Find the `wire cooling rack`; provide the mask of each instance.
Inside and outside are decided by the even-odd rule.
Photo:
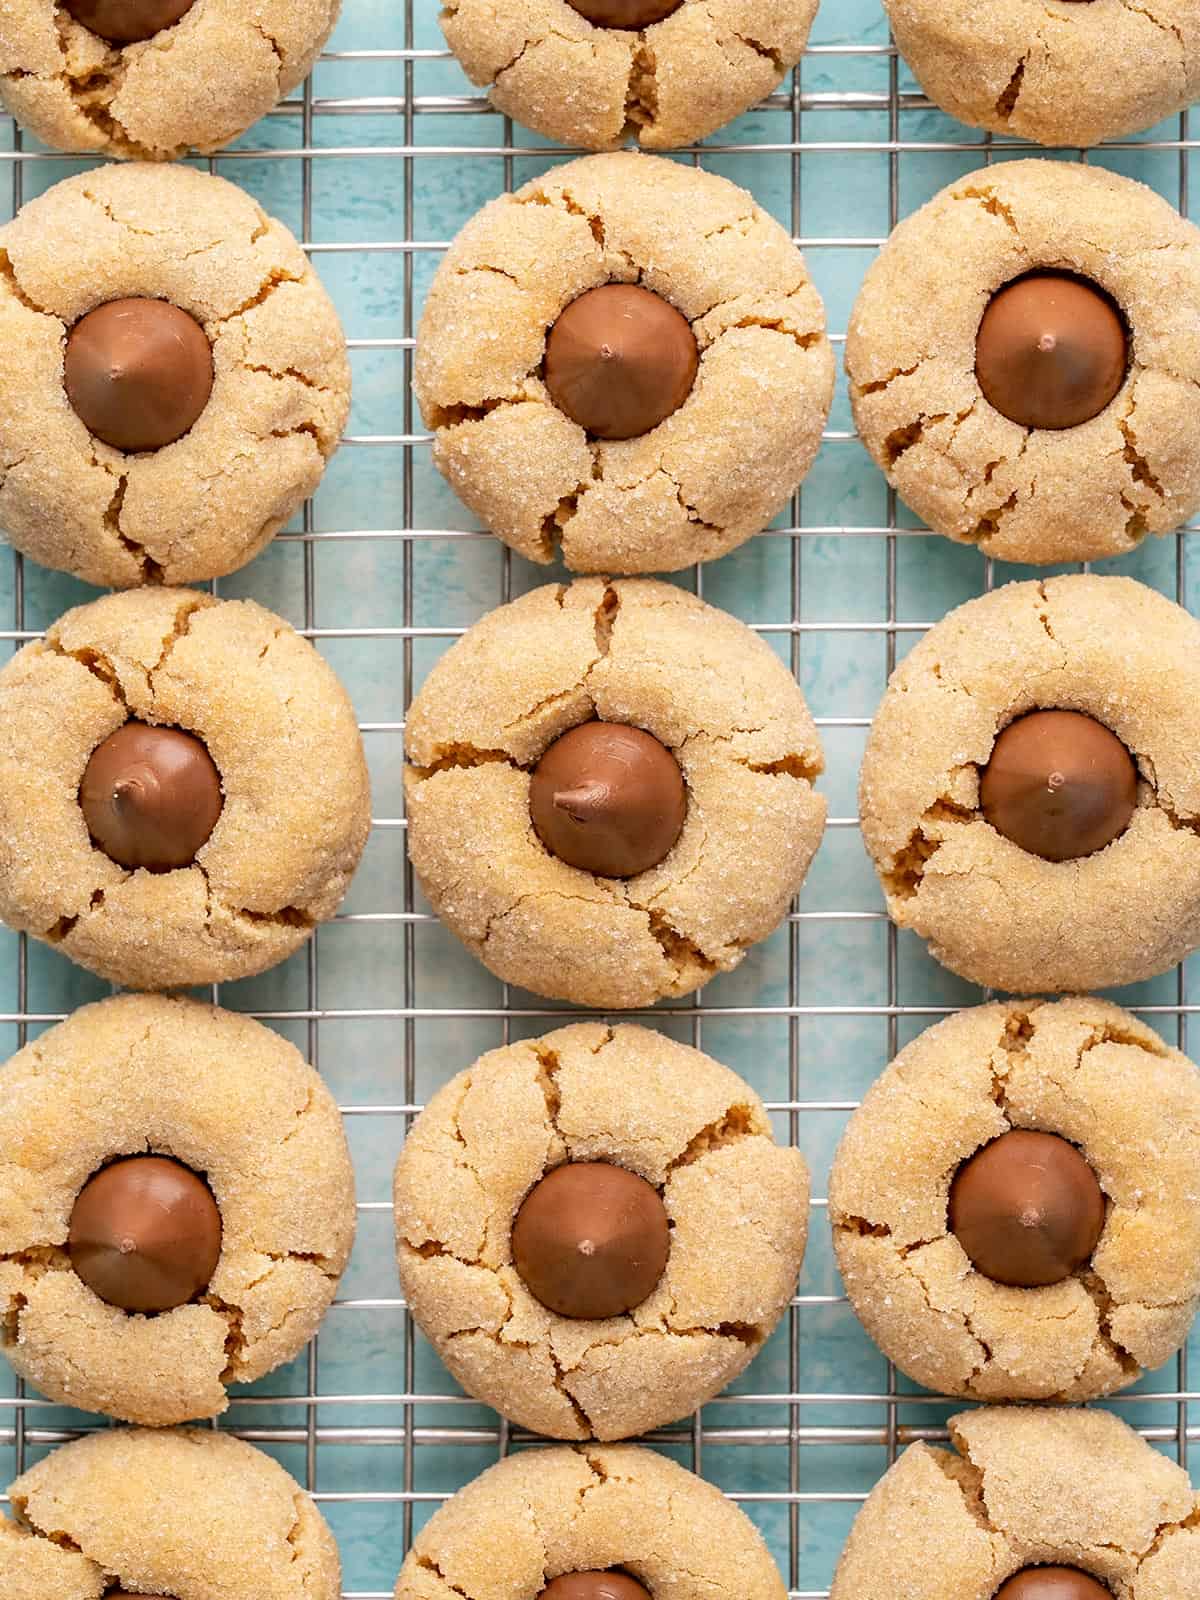
[[[442,931],[421,900],[403,853],[402,716],[430,661],[483,611],[546,579],[474,528],[436,479],[410,393],[413,336],[423,291],[448,239],[483,201],[564,155],[496,115],[460,75],[437,34],[434,0],[346,0],[343,20],[311,83],[208,168],[248,187],[298,231],[335,298],[350,334],[357,396],[346,444],[304,517],[246,572],[213,587],[273,605],[310,636],[341,672],[358,704],[375,784],[377,816],[365,866],[342,914],[276,974],[211,993],[289,1034],[328,1077],[346,1114],[359,1184],[360,1235],[355,1257],[321,1334],[293,1366],[240,1394],[221,1423],[274,1453],[318,1498],[342,1545],[347,1600],[385,1600],[415,1529],[446,1496],[527,1438],[459,1393],[413,1328],[397,1292],[390,1234],[389,1171],[406,1129],[430,1090],[485,1048],[556,1025],[565,1011],[493,982]],[[981,997],[938,970],[915,942],[891,929],[857,835],[853,782],[869,718],[898,655],[950,606],[1011,575],[915,526],[860,451],[841,389],[819,463],[787,512],[763,538],[714,566],[676,578],[756,626],[802,679],[826,743],[832,822],[808,884],[781,931],[692,1001],[656,1009],[653,1022],[730,1062],[764,1093],[780,1135],[804,1149],[815,1171],[812,1234],[803,1280],[781,1330],[733,1392],[650,1441],[723,1487],[762,1527],[795,1600],[823,1597],[853,1512],[899,1449],[916,1438],[941,1438],[952,1405],[914,1390],[874,1350],[840,1294],[825,1227],[823,1194],[830,1155],[849,1111],[898,1046],[940,1014]],[[961,172],[1030,149],[965,130],[930,108],[892,48],[878,0],[826,0],[803,65],[765,105],[698,149],[678,155],[744,182],[793,232],[825,297],[839,353],[849,308],[867,263],[899,218]],[[104,989],[50,951],[4,934],[0,1026],[9,1049]],[[105,1421],[56,1407],[0,1377],[0,1467],[5,1481],[49,1448]],[[1199,1437],[1185,1351],[1174,1365],[1111,1404],[1185,1464]],[[1187,118],[1094,153],[1090,157],[1144,179],[1189,211],[1193,140]],[[87,591],[10,556],[0,589],[13,621],[0,638],[12,650]],[[76,167],[0,123],[0,157],[11,173],[11,208]],[[1185,532],[1103,568],[1131,572],[1187,604],[1191,548]],[[1120,996],[1186,1049],[1191,1002],[1183,969]]]

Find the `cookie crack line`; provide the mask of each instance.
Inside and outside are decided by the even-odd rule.
[[[1022,89],[1027,64],[1029,57],[1028,53],[1019,59],[1005,88],[995,103],[995,112],[1006,122],[1011,121]]]

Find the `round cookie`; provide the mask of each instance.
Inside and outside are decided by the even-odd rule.
[[[141,990],[207,984],[258,973],[290,956],[338,907],[360,858],[370,826],[369,780],[354,711],[340,683],[319,654],[284,621],[251,601],[222,601],[195,591],[152,587],[108,596],[69,612],[0,670],[0,919],[39,938],[112,983]],[[93,841],[80,799],[81,787],[98,747],[130,722],[188,731],[203,743],[220,776],[222,807],[214,829],[190,865],[159,871],[126,869]],[[126,783],[113,788],[115,808],[141,779],[133,767]]]
[[[599,150],[619,143],[628,133],[646,149],[668,149],[696,142],[735,119],[776,89],[802,56],[817,8],[817,0],[792,0],[785,6],[770,0],[521,0],[498,13],[488,0],[443,0],[441,29],[471,82],[487,88],[494,107],[527,127],[567,144]]]
[[[1152,190],[1101,168],[1036,160],[1005,163],[960,178],[898,227],[868,273],[850,320],[845,356],[854,416],[863,441],[897,492],[935,531],[1000,559],[1036,563],[1090,560],[1126,553],[1148,533],[1172,532],[1200,506],[1200,232]],[[996,408],[981,386],[982,322],[998,291],[1031,273],[1075,275],[1124,322],[1128,368],[1113,398],[1085,421],[1069,426],[1027,425]],[[1105,0],[1072,0],[1051,10],[1110,10]],[[1071,345],[1061,338],[1055,347],[1071,362]]]
[[[55,149],[145,160],[171,160],[191,149],[212,151],[231,143],[308,76],[338,19],[342,0],[165,0],[137,5],[111,0],[9,0],[0,32],[0,98],[18,121]]]
[[[761,530],[786,503],[815,459],[833,395],[834,366],[822,302],[790,237],[746,192],[720,177],[661,159],[623,153],[585,158],[555,169],[485,207],[452,243],[429,292],[418,333],[414,386],[426,424],[434,432],[434,460],[464,503],[503,541],[528,559],[545,564],[559,557],[573,571],[634,573],[672,570],[722,555]],[[632,437],[601,438],[561,408],[552,394],[554,343],[578,308],[615,293],[613,285],[629,285],[665,319],[674,310],[686,321],[699,354],[698,373],[680,405],[679,370],[668,367],[664,334],[642,335],[642,356],[663,396]],[[616,365],[626,385],[632,378],[616,351],[630,324],[617,308],[604,321],[592,318],[592,366]],[[618,381],[601,372],[594,382],[610,391]]]
[[[1116,0],[1068,0],[1048,5],[1033,0],[883,0],[896,42],[928,97],[958,121],[1046,145],[1088,146],[1137,132],[1183,110],[1200,96],[1200,18],[1190,0],[1158,0],[1151,10]]]
[[[230,573],[258,554],[316,487],[340,440],[349,410],[350,375],[344,335],[332,303],[293,235],[233,184],[190,168],[137,165],[100,168],[65,180],[26,204],[0,235],[0,525],[19,551],[102,587],[199,581]],[[186,381],[199,388],[181,435],[166,443],[145,428]],[[200,348],[188,354],[146,319],[170,309]],[[90,332],[116,301],[132,303],[125,324]]]
[[[958,608],[930,630],[893,674],[868,736],[858,795],[863,837],[881,879],[892,920],[921,934],[938,961],[972,982],[1010,992],[1087,991],[1139,981],[1170,968],[1200,943],[1200,763],[1191,729],[1200,688],[1200,624],[1167,598],[1127,578],[1071,575],[999,588]],[[1105,848],[1068,860],[1044,860],[998,830],[982,809],[981,787],[1001,735],[1027,713],[1054,708],[1076,711],[1112,733],[1137,764],[1136,806],[1127,827]],[[1096,795],[1066,784],[1078,821]],[[1031,817],[1061,771],[1025,795]]]
[[[1019,1592],[1002,1586],[1027,1570],[1059,1565],[1094,1582],[1101,1600],[1183,1600],[1200,1592],[1200,1531],[1195,1524],[1200,1503],[1183,1469],[1156,1450],[1117,1416],[1097,1410],[1020,1407],[980,1409],[948,1419],[953,1450],[914,1443],[874,1488],[856,1518],[835,1574],[829,1600],[872,1600],[895,1591],[895,1573],[905,1573],[903,1600],[1018,1600]],[[1035,1592],[1023,1600],[1052,1600]]]
[[[665,582],[591,579],[543,587],[487,615],[439,659],[413,703],[406,726],[406,792],[409,854],[427,897],[450,929],[498,976],[529,991],[599,1008],[629,1008],[692,992],[715,974],[736,967],[749,946],[774,931],[803,880],[824,828],[825,802],[812,788],[823,762],[818,735],[796,681],[776,655],[742,623]],[[673,755],[688,785],[686,815],[676,843],[658,865],[629,878],[603,877],[570,865],[543,844],[530,815],[531,771],[561,734],[592,719],[645,729]]]
[[[292,1044],[250,1019],[188,1000],[130,994],[89,1005],[18,1052],[0,1071],[0,1344],[16,1370],[54,1401],[157,1427],[226,1410],[226,1385],[252,1381],[295,1357],[316,1330],[348,1260],[355,1224],[353,1172],[335,1101]],[[201,1176],[219,1208],[219,1260],[194,1295],[157,1315],[134,1315],[96,1292],[81,1278],[76,1236],[81,1194],[94,1174],[121,1174],[151,1152]],[[106,1264],[106,1292],[119,1294],[131,1271],[129,1253]],[[121,1219],[134,1232],[154,1223],[154,1208],[143,1202],[128,1206]],[[180,1247],[164,1239],[168,1265]]]
[[[95,1600],[114,1591],[198,1600],[337,1600],[341,1593],[338,1551],[330,1530],[314,1503],[276,1461],[230,1434],[204,1430],[164,1431],[122,1429],[99,1431],[55,1450],[14,1482],[10,1491],[16,1522],[0,1516],[0,1587],[8,1600]]]
[[[507,1457],[457,1493],[419,1530],[396,1583],[395,1600],[447,1600],[452,1592],[471,1600],[535,1600],[556,1578],[573,1573],[622,1571],[658,1600],[688,1600],[701,1594],[714,1600],[785,1600],[785,1588],[760,1534],[748,1517],[716,1488],[665,1457],[639,1446],[545,1447]]]
[[[830,1183],[830,1215],[837,1258],[851,1303],[872,1338],[906,1374],[932,1391],[977,1399],[1086,1400],[1118,1390],[1164,1362],[1185,1340],[1200,1294],[1200,1211],[1193,1178],[1200,1163],[1200,1071],[1133,1016],[1099,999],[1071,998],[1054,1003],[1014,1001],[962,1011],[928,1029],[898,1054],[849,1121],[834,1162]],[[983,1176],[984,1195],[972,1197],[984,1223],[982,1242],[994,1250],[1009,1217],[1026,1237],[1013,1253],[1036,1265],[1037,1229],[1049,1244],[1087,1197],[1067,1186],[1065,1216],[1038,1214],[1047,1191],[1043,1171],[1003,1170],[1003,1151],[1020,1129],[1037,1129],[1044,1149],[1068,1153],[1100,1186],[1102,1234],[1081,1265],[1039,1288],[996,1281],[996,1267],[978,1260],[957,1190],[981,1151],[999,1159],[1000,1169]]]
[[[776,1145],[760,1098],[737,1075],[700,1052],[643,1027],[582,1023],[490,1052],[440,1090],[413,1126],[397,1164],[394,1189],[398,1260],[405,1297],[417,1322],[461,1386],[520,1425],[550,1437],[615,1439],[643,1433],[693,1412],[743,1372],[779,1321],[795,1290],[807,1240],[809,1175],[800,1152]],[[621,1299],[624,1314],[588,1315],[578,1296],[605,1274],[604,1242],[614,1218],[608,1195],[589,1195],[585,1226],[557,1204],[560,1256],[555,1262],[543,1237],[521,1252],[519,1231],[534,1197],[558,1179],[595,1168],[640,1183],[663,1217],[666,1260]],[[545,1304],[530,1264],[555,1269],[574,1300],[569,1316]],[[632,1251],[621,1260],[620,1290],[632,1285]],[[644,1230],[625,1243],[648,1245]]]

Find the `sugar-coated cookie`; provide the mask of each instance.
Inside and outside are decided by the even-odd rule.
[[[448,1600],[453,1593],[471,1600],[536,1600],[549,1581],[566,1574],[624,1573],[658,1600],[688,1600],[701,1593],[709,1600],[785,1600],[785,1588],[762,1538],[749,1518],[717,1489],[669,1459],[643,1447],[607,1446],[540,1448],[510,1456],[459,1491],[419,1530],[396,1583],[396,1600]]]
[[[345,338],[335,309],[295,237],[232,183],[194,169],[140,164],[102,168],[68,178],[26,204],[0,234],[0,527],[17,548],[41,563],[105,587],[200,581],[228,573],[255,557],[315,489],[340,440],[349,411],[350,377]]]
[[[820,298],[788,233],[743,190],[717,175],[656,158],[624,153],[585,158],[557,168],[485,206],[454,241],[430,289],[418,334],[414,389],[434,438],[434,460],[466,505],[504,542],[531,560],[547,563],[559,556],[574,571],[615,573],[665,572],[722,555],[762,530],[792,495],[816,456],[833,393],[834,364]]]
[[[86,1007],[27,1045],[0,1070],[0,1343],[17,1372],[55,1401],[145,1424],[172,1424],[224,1411],[227,1385],[254,1380],[294,1357],[317,1329],[348,1259],[355,1223],[353,1174],[336,1104],[321,1080],[289,1042],[251,1019],[188,1000],[129,994]],[[200,1176],[215,1203],[218,1258],[203,1283],[174,1286],[196,1242],[187,1215],[166,1225],[157,1214],[174,1196],[154,1183],[165,1157],[179,1171]],[[83,1197],[96,1174],[137,1186],[112,1195],[80,1226]],[[165,1283],[168,1292],[138,1313],[147,1284],[156,1295]],[[126,1252],[112,1254],[118,1235]]]
[[[939,962],[974,982],[1013,993],[1087,991],[1139,981],[1172,967],[1200,943],[1200,757],[1192,731],[1200,681],[1200,624],[1172,601],[1131,579],[1080,574],[1009,585],[960,606],[929,631],[894,673],[872,726],[862,765],[859,795],[863,834],[896,924],[920,933]]]
[[[0,919],[51,944],[112,983],[157,990],[218,982],[263,971],[293,953],[338,908],[365,844],[370,824],[369,780],[353,707],[329,665],[285,621],[251,601],[222,600],[190,590],[150,587],[108,596],[67,613],[0,671]]]
[[[0,96],[13,116],[49,145],[60,150],[148,160],[171,160],[192,148],[209,152],[233,141],[307,77],[338,19],[342,0],[9,0],[0,19]]]
[[[577,1024],[488,1053],[440,1090],[414,1125],[397,1165],[395,1181],[397,1248],[405,1295],[416,1320],[462,1386],[521,1425],[552,1437],[614,1439],[648,1431],[694,1411],[744,1370],[780,1319],[795,1289],[807,1238],[809,1175],[799,1151],[777,1145],[758,1095],[734,1073],[700,1052],[643,1027]]]
[[[1071,998],[1054,1003],[1014,1001],[966,1010],[939,1022],[903,1049],[868,1093],[843,1134],[830,1179],[830,1215],[839,1268],[855,1311],[884,1352],[911,1377],[936,1392],[986,1399],[1086,1400],[1123,1387],[1168,1359],[1186,1338],[1200,1293],[1200,1211],[1193,1178],[1200,1163],[1200,1071],[1131,1014],[1096,998]]]
[[[664,996],[685,994],[741,962],[747,947],[774,931],[804,879],[824,827],[825,803],[812,784],[824,765],[818,736],[798,684],[780,659],[742,623],[665,582],[592,578],[538,589],[484,617],[438,661],[412,705],[406,728],[408,844],[423,890],[448,927],[500,978],[538,993],[603,1008],[645,1006]],[[615,770],[592,740],[623,739],[630,728],[640,749],[618,755]],[[616,844],[639,846],[638,859],[607,859]],[[575,776],[562,776],[559,756],[568,757]],[[560,769],[549,783],[544,760]]]
[[[101,1431],[54,1450],[14,1482],[10,1491],[16,1522],[0,1516],[0,1589],[8,1600],[101,1600],[117,1584],[133,1595],[168,1595],[178,1600],[327,1600],[338,1600],[341,1591],[339,1558],[334,1538],[316,1506],[284,1469],[264,1453],[224,1432],[122,1429]]]
[[[1032,160],[1000,163],[959,178],[897,228],[868,273],[851,315],[845,353],[851,402],[862,440],[897,492],[935,531],[1000,559],[1036,564],[1095,559],[1127,553],[1148,533],[1170,533],[1200,509],[1200,231],[1151,189],[1096,166]],[[1053,0],[1053,12],[1110,11],[1104,0]],[[1123,16],[1142,15],[1113,2]]]

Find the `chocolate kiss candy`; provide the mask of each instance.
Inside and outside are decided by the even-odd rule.
[[[585,292],[567,306],[550,330],[545,349],[544,376],[547,388],[557,407],[594,437],[611,441],[629,439],[650,431],[680,407],[692,389],[698,366],[697,342],[686,319],[663,298],[639,286],[611,283]]]
[[[78,800],[94,843],[119,865],[159,872],[189,865],[212,832],[223,808],[220,776],[202,740],[181,730],[128,721],[95,749],[84,772]]]
[[[633,30],[650,26],[676,11],[683,0],[568,0],[576,11],[597,26]]]
[[[669,1249],[667,1210],[657,1192],[647,1181],[620,1167],[602,1162],[580,1162],[556,1167],[533,1187],[519,1210],[512,1231],[512,1254],[517,1271],[536,1300],[560,1316],[578,1319],[602,1319],[621,1315],[643,1302],[655,1290],[665,1268]]]
[[[103,1301],[131,1312],[158,1313],[187,1303],[208,1286],[220,1255],[223,1222],[207,1183],[187,1167],[166,1157],[142,1156],[119,1160],[101,1169],[86,1183],[76,1199],[70,1221],[68,1249],[75,1272]]]
[[[530,811],[537,833],[548,850],[569,865],[603,877],[629,878],[658,864],[673,848],[683,826],[687,805],[686,787],[678,763],[668,749],[646,731],[626,724],[592,721],[571,729],[547,748],[533,773],[530,786]]]
[[[985,398],[1004,416],[1025,427],[1058,430],[1074,427],[1100,414],[1124,384],[1128,363],[1128,342],[1123,319],[1110,298],[1093,285],[1062,273],[1042,272],[1016,280],[999,291],[987,306],[976,339],[976,373]]]
[[[206,407],[213,385],[212,351],[206,334],[193,317],[168,301],[128,297],[103,304],[80,319],[68,334],[64,363],[64,385],[71,406],[93,435],[115,448],[130,453],[154,451],[186,435]]]
[[[651,1600],[647,1590],[638,1582],[623,1572],[612,1570],[568,1573],[554,1579],[541,1592],[540,1600]]]
[[[949,1227],[977,1269],[993,1281],[1010,1286],[1033,1287],[1055,1284],[1066,1279],[1089,1259],[1104,1228],[1105,1200],[1094,1173],[1080,1152],[1064,1138],[1038,1131],[1013,1130],[990,1142],[960,1167],[952,1183],[949,1200]]]
[[[1021,848],[1048,861],[1060,862],[1090,855],[1108,845],[1127,828],[1137,804],[1137,769],[1127,749],[1117,737],[1095,719],[1074,711],[1038,711],[1018,718],[999,734],[980,782],[980,805],[988,823]]]
[[[1110,1589],[1079,1569],[1060,1566],[1027,1567],[1011,1577],[996,1593],[994,1600],[1112,1600],[1112,1593]]]
[[[77,22],[107,41],[120,44],[142,41],[173,25],[190,10],[194,0],[60,0],[64,7]]]

